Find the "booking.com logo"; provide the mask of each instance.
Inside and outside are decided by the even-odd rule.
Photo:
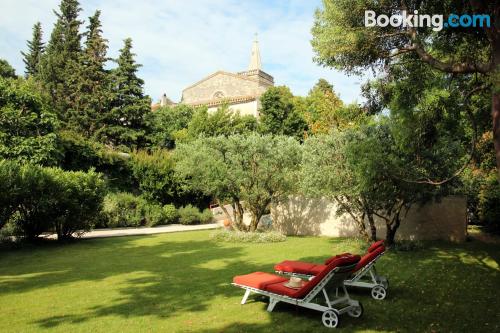
[[[416,9],[412,14],[408,15],[406,11],[403,11],[399,14],[389,16],[384,14],[378,15],[373,10],[365,10],[365,27],[372,27],[376,26],[383,27],[390,25],[393,27],[432,27],[432,31],[440,31],[444,28],[451,27],[451,28],[466,27],[490,27],[490,16],[486,14],[476,14],[472,15],[466,14],[459,15],[455,14],[450,14],[445,22],[444,16],[440,14],[431,15],[425,14],[421,14],[419,15]]]

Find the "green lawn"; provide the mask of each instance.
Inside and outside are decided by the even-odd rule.
[[[322,327],[321,313],[280,303],[272,314],[267,312],[265,299],[252,297],[244,307],[239,304],[243,291],[230,285],[233,276],[259,270],[272,272],[273,264],[284,259],[297,259],[320,262],[331,254],[348,251],[361,252],[360,243],[350,240],[308,237],[304,238],[289,238],[286,242],[274,244],[218,244],[209,240],[207,231],[148,236],[86,240],[63,246],[55,245],[0,252],[0,332],[52,331],[57,332],[319,332],[333,331]],[[357,291],[351,295],[363,303],[366,313],[359,320],[342,315],[340,325],[342,332],[500,332],[500,246],[473,241],[458,245],[443,243],[428,243],[426,249],[415,252],[389,252],[379,261],[378,270],[388,277],[391,283],[388,298],[383,301],[373,301],[365,291]]]

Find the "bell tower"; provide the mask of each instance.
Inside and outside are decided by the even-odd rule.
[[[274,86],[274,81],[273,77],[262,70],[262,64],[260,55],[259,44],[256,33],[254,40],[252,44],[250,60],[249,66],[247,71],[237,73],[240,75],[243,75],[258,80],[260,85],[265,86]]]

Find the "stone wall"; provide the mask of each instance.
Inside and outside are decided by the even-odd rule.
[[[243,96],[259,96],[265,91],[267,87],[259,84],[257,80],[234,74],[220,71],[215,73],[207,78],[189,87],[184,90],[182,99],[183,103],[189,104],[202,103],[208,101],[213,100],[215,92],[222,92],[224,98]]]
[[[240,113],[240,115],[251,115],[257,117],[258,117],[258,111],[259,105],[257,100],[253,100],[248,102],[231,104],[229,107],[229,110]],[[208,108],[208,112],[214,112],[221,106],[213,106],[215,107],[210,107]]]
[[[331,201],[324,199],[308,199],[296,197],[272,208],[273,225],[275,229],[288,235],[307,235],[339,237],[350,237],[357,236],[358,232],[355,223],[349,215],[336,216],[337,205]],[[424,240],[445,240],[457,242],[463,242],[466,237],[466,201],[464,197],[453,196],[445,198],[438,202],[428,204],[421,207],[417,206],[412,207],[402,222],[395,239]],[[376,218],[377,238],[385,238],[385,224],[383,220]]]

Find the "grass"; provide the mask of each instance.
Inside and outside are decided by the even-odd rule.
[[[63,246],[55,245],[0,252],[0,332],[268,332],[333,332],[321,325],[321,313],[279,303],[273,313],[266,312],[266,299],[253,296],[244,307],[239,304],[243,291],[230,285],[233,276],[254,271],[272,271],[273,264],[284,259],[298,259],[319,262],[333,253],[362,251],[363,245],[353,240],[306,237],[289,237],[286,242],[267,244],[244,244],[216,243],[209,240],[209,231],[201,231],[159,235],[86,240]],[[425,243],[426,248],[415,252],[389,252],[378,264],[379,271],[390,279],[389,297],[383,301],[375,301],[364,291],[355,291],[351,295],[363,303],[366,313],[359,320],[342,315],[340,325],[342,332],[500,332],[500,319],[498,303],[500,292],[500,245],[473,241],[458,245],[443,243]]]

